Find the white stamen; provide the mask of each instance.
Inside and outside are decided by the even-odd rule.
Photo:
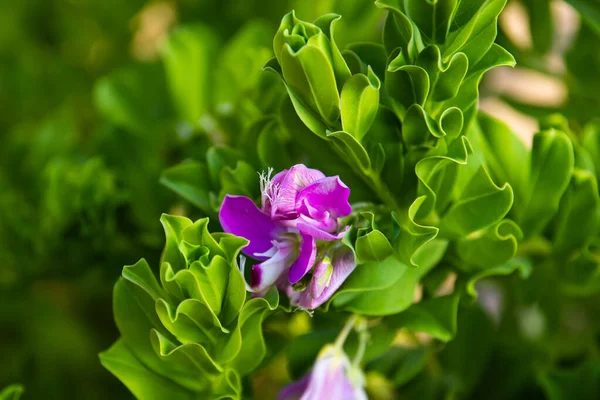
[[[264,171],[259,173],[260,181],[260,186],[262,197],[263,203],[267,198],[271,204],[276,203],[279,193],[280,188],[279,184],[274,184],[272,181],[273,168],[269,167],[266,173]]]

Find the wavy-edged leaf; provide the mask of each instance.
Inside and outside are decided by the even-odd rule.
[[[405,14],[401,12],[398,4],[393,0],[378,0],[374,3],[379,7],[389,11],[383,29],[383,44],[389,56],[396,48],[401,48],[403,53],[406,54],[410,61],[415,60],[418,54],[424,46],[418,29],[410,19]]]
[[[446,61],[459,51],[465,53],[473,66],[483,57],[493,44],[497,33],[497,19],[504,7],[507,0],[466,0],[461,2],[460,7],[468,8],[475,4],[479,6],[477,11],[464,26],[449,34],[443,54],[443,59]]]
[[[572,251],[585,246],[589,241],[592,235],[597,234],[600,222],[600,199],[598,195],[598,186],[596,178],[593,174],[588,171],[575,169],[572,176],[570,183],[560,203],[556,220],[554,232],[554,240],[553,251],[557,254],[567,254]]]
[[[373,230],[365,235],[358,237],[355,244],[355,252],[360,262],[379,261],[383,261],[394,252],[390,243],[383,233],[377,230]]]
[[[458,306],[460,298],[460,294],[453,294],[440,297],[428,299],[413,305],[399,314],[388,318],[389,323],[393,326],[399,328],[405,328],[413,331],[426,333],[439,340],[446,342],[452,340],[457,330],[457,322]]]
[[[368,75],[358,74],[353,76],[347,80],[341,92],[340,103],[342,126],[345,132],[352,134],[359,142],[368,131],[376,117],[379,105],[379,91],[381,84],[379,80],[369,66]]]
[[[558,210],[560,199],[567,188],[572,174],[574,163],[573,147],[569,138],[565,133],[553,129],[535,134],[531,155],[531,164],[529,178],[529,192],[522,212],[517,221],[521,227],[526,238],[536,234],[542,230]]]
[[[372,262],[358,265],[342,286],[332,297],[333,304],[337,307],[342,307],[354,298],[362,293],[373,292],[388,288],[401,278],[408,267],[400,262],[396,257],[390,255],[386,260],[378,262]]]
[[[485,169],[481,166],[466,186],[457,200],[444,215],[440,224],[440,232],[445,235],[466,236],[476,231],[487,228],[497,223],[503,219],[511,208],[513,200],[513,194],[512,189],[507,182],[501,187],[496,186]]]
[[[517,224],[510,220],[503,220],[486,230],[480,232],[476,232],[459,240],[456,244],[457,255],[467,264],[461,263],[461,269],[469,270],[474,267],[477,269],[484,269],[506,263],[512,259],[516,254],[518,246],[518,241],[522,239],[523,235],[521,230]]]
[[[239,328],[241,332],[242,344],[240,351],[235,359],[232,361],[231,366],[238,372],[240,376],[245,376],[260,365],[266,353],[266,346],[262,331],[262,323],[267,314],[276,309],[279,304],[279,296],[275,287],[263,298],[255,298],[248,301],[240,313]]]
[[[441,138],[445,136],[445,133],[439,128],[438,124],[425,110],[420,104],[414,104],[409,107],[403,120],[402,135],[406,144],[416,146],[424,146],[429,144],[429,147],[433,147],[433,140]]]
[[[329,40],[331,55],[331,60],[336,81],[338,90],[342,90],[342,88],[346,82],[351,77],[351,73],[335,41],[334,34],[335,26],[341,18],[343,16],[333,13],[329,13],[317,18],[313,23],[326,35]]]
[[[330,132],[328,130],[327,135],[339,149],[343,153],[351,158],[351,160],[355,163],[364,171],[370,170],[371,166],[371,161],[367,152],[359,141],[350,134],[344,131]]]
[[[328,39],[321,33],[310,38],[308,43],[297,51],[292,50],[289,45],[285,45],[279,60],[283,77],[290,88],[298,97],[300,101],[311,109],[322,118],[325,123],[332,127],[340,117],[339,100],[340,100],[332,65],[327,55],[323,49],[326,45],[322,42]],[[315,40],[316,45],[309,43]]]
[[[414,104],[424,106],[430,91],[431,84],[429,76],[426,70],[419,66],[406,64],[405,55],[398,49],[391,54],[385,77],[384,88],[387,98],[391,100],[393,109],[401,116]]]
[[[466,285],[466,293],[475,298],[477,298],[476,282],[484,278],[494,276],[506,276],[518,271],[522,279],[528,278],[532,270],[532,265],[531,260],[517,256],[506,263],[502,265],[485,269],[469,278]]]
[[[141,363],[122,340],[117,340],[109,350],[99,354],[101,364],[121,381],[137,398],[151,400],[160,400],[166,398],[170,398],[176,400],[193,400],[195,396],[192,390],[187,389],[168,378],[154,372]]]
[[[396,257],[407,265],[418,266],[416,254],[426,245],[437,237],[439,230],[437,227],[424,225],[420,224],[415,221],[415,217],[426,200],[426,196],[421,196],[413,202],[406,214],[400,216],[394,213],[392,215],[393,221],[397,230],[397,235],[393,238],[392,243]]]
[[[285,86],[294,109],[297,115],[307,128],[320,137],[327,140],[326,133],[328,127],[321,119],[319,115],[314,112],[302,103],[292,89],[288,85],[283,77],[281,67],[278,63],[276,58],[272,58],[263,68],[263,69],[277,74],[282,80]]]
[[[503,122],[480,111],[477,118],[477,122],[469,131],[467,135],[475,151],[483,154],[486,165],[493,179],[498,182],[508,182],[513,189],[515,197],[513,211],[521,210],[526,192],[526,183],[528,179],[528,169],[523,167],[523,161],[528,159],[529,152],[522,140]],[[496,151],[501,147],[502,151]]]

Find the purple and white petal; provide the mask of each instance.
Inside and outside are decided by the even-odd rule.
[[[342,350],[330,345],[322,350],[313,368],[306,390],[300,400],[327,399],[333,399],[356,400],[356,389],[348,377],[347,373],[350,367],[350,362]]]
[[[287,273],[294,259],[298,257],[297,244],[293,241],[284,241],[280,242],[276,242],[276,251],[274,255],[267,260],[259,264],[254,265],[251,270],[250,286],[253,292],[262,292],[267,290],[274,285],[280,280],[281,276]]]
[[[272,183],[273,191],[271,202],[271,212],[273,218],[283,218],[287,219],[291,216],[297,215],[296,204],[296,199],[299,192],[306,187],[318,180],[326,177],[321,171],[314,169],[309,169],[301,163],[292,167],[284,174],[280,173],[275,176]]]
[[[307,309],[315,309],[330,299],[333,294],[335,293],[356,267],[356,263],[354,254],[349,248],[340,248],[334,255],[332,261],[332,269],[331,278],[327,277],[328,284],[323,288],[321,283],[316,275],[313,275],[313,279],[310,284],[305,290],[295,292],[290,288],[288,292],[292,304]]]
[[[349,226],[342,231],[338,233],[330,233],[326,231],[322,230],[315,226],[310,224],[301,217],[302,222],[296,222],[296,228],[303,234],[309,235],[313,237],[318,240],[330,241],[339,240],[343,238],[346,234],[349,229]]]
[[[332,218],[337,218],[347,216],[352,212],[352,208],[349,203],[350,189],[340,180],[338,176],[322,178],[321,179],[302,189],[298,194],[296,201],[297,207],[302,207],[303,204],[307,204],[311,207],[323,213],[328,212]]]
[[[250,242],[242,251],[246,254],[258,260],[265,260],[269,257],[259,255],[269,251],[273,246],[272,242],[281,233],[284,228],[271,219],[270,216],[264,213],[256,206],[252,200],[244,196],[235,196],[227,195],[224,199],[219,212],[219,220],[225,232],[245,238]]]
[[[309,235],[303,234],[301,235],[302,241],[300,247],[300,252],[297,259],[295,260],[290,269],[288,278],[290,283],[293,284],[301,280],[313,266],[315,262],[317,250],[315,238]]]

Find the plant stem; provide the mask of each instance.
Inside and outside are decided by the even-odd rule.
[[[366,172],[352,163],[348,162],[347,163],[358,176],[374,191],[383,202],[386,205],[391,209],[397,212],[400,212],[401,208],[385,183],[381,179],[380,175],[375,173],[370,169]],[[347,155],[342,152],[337,146],[333,145],[331,146],[338,155],[344,160],[348,160]]]
[[[361,362],[364,355],[366,348],[367,342],[369,339],[369,334],[367,328],[367,322],[365,319],[361,319],[358,324],[356,328],[359,334],[359,345],[355,356],[351,364],[358,368]]]
[[[353,329],[359,317],[355,314],[353,314],[348,320],[336,339],[334,346],[338,348],[338,349],[342,349],[345,342],[352,329]]]

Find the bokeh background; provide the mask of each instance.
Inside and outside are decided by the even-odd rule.
[[[248,81],[261,82],[261,65],[271,57],[271,41],[282,16],[293,8],[304,21],[332,11],[344,15],[336,39],[342,48],[346,42],[378,39],[383,13],[368,0],[156,0],[7,0],[0,2],[0,388],[18,382],[26,385],[25,399],[79,399],[132,398],[123,385],[100,366],[97,355],[119,337],[112,318],[111,293],[122,267],[143,257],[156,266],[164,240],[158,218],[164,212],[201,216],[160,182],[163,170],[206,149],[208,136],[217,141],[224,130],[242,129],[243,116],[227,117],[232,103],[243,104],[235,112],[255,114],[254,103],[244,103],[244,88]],[[501,69],[488,76],[482,87],[482,109],[503,119],[529,143],[538,126],[537,120],[561,111],[572,125],[581,126],[600,113],[600,53],[598,45],[600,26],[595,25],[593,13],[585,13],[586,1],[512,0],[501,17],[498,41],[516,56],[519,65],[515,70]],[[173,91],[173,74],[165,60],[165,43],[171,31],[189,29],[202,32],[192,70],[177,71],[183,77],[195,76],[202,85],[185,88],[183,96]],[[192,114],[181,113],[182,103],[195,102]],[[581,23],[578,10],[591,19]]]

